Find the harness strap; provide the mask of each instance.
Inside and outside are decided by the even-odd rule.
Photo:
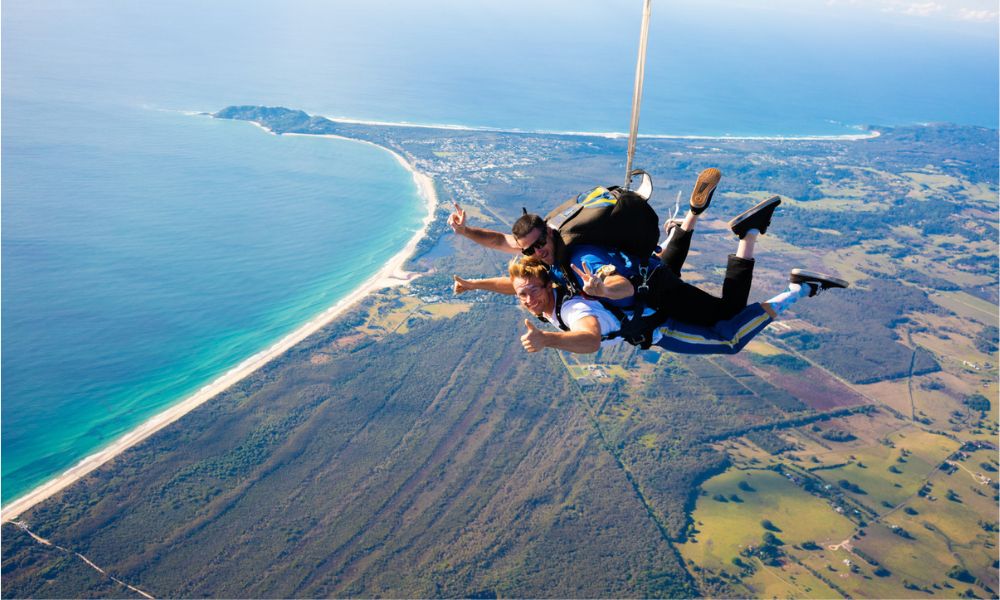
[[[646,300],[649,290],[649,280],[653,273],[662,266],[658,264],[650,268],[648,264],[638,267],[638,274],[628,279],[635,285],[635,302],[630,309],[631,315],[620,308],[602,299],[598,299],[606,309],[610,312],[619,320],[620,326],[618,331],[607,333],[601,340],[620,337],[629,343],[645,349],[649,348],[652,343],[653,330],[663,321],[660,311],[655,311],[650,315],[644,315],[646,308]]]
[[[602,341],[611,339],[620,338],[633,345],[647,350],[652,344],[654,331],[664,320],[660,311],[656,311],[649,315],[643,316],[644,307],[637,305],[637,311],[630,316],[624,311],[618,308],[605,305],[607,309],[619,319],[621,325],[619,330],[602,336]]]
[[[628,315],[621,309],[601,301],[602,305],[618,319],[620,326],[619,330],[602,335],[602,341],[625,336],[622,335],[622,330],[621,326],[628,320]]]
[[[630,344],[646,349],[651,346],[653,330],[663,321],[662,316],[659,311],[644,317],[645,307],[644,294],[648,289],[648,278],[659,266],[649,270],[648,266],[640,269],[642,279],[637,287],[637,303],[629,310],[633,311],[631,315],[621,308],[611,304],[609,300],[602,298],[594,298],[619,321],[619,329],[601,335],[601,342],[621,337]],[[561,309],[564,301],[571,297],[584,295],[565,285],[558,285],[554,288],[555,298],[554,316],[560,331],[571,331],[561,317]],[[548,321],[540,315],[535,315],[542,323]],[[638,293],[639,287],[643,288],[643,294]]]
[[[558,268],[561,273],[561,276],[564,283],[557,284],[557,305],[559,299],[558,294],[561,290],[563,297],[578,296],[584,296],[582,290],[577,286],[568,257]]]
[[[562,302],[569,296],[576,295],[569,292],[565,287],[560,285],[555,288],[555,304],[554,315],[556,319],[558,327],[563,331],[568,331],[571,329],[563,322],[561,315]]]

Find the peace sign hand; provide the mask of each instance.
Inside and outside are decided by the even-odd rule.
[[[582,291],[588,295],[596,297],[605,297],[607,294],[607,289],[603,280],[591,272],[588,264],[585,262],[583,264],[584,270],[579,269],[574,263],[570,265],[573,270],[582,281],[583,285]]]
[[[455,210],[448,217],[447,223],[453,230],[457,234],[462,235],[466,228],[465,224],[466,214],[465,210],[461,208],[457,202],[453,202]]]

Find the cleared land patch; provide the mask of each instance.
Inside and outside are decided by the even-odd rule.
[[[997,311],[997,306],[960,290],[959,292],[938,292],[929,295],[930,300],[943,307],[965,317],[976,320],[985,325],[996,327],[1000,324],[1000,316]]]
[[[883,513],[916,494],[927,478],[932,475],[936,466],[959,447],[958,443],[945,437],[918,430],[909,430],[887,437],[887,443],[861,448],[853,448],[848,452],[826,455],[825,460],[843,461],[843,466],[831,469],[818,470],[813,472],[830,484],[843,488],[846,494],[876,513]],[[855,487],[848,488],[843,485],[845,480]]]
[[[758,365],[753,359],[738,355],[732,358],[733,361],[767,380],[772,386],[786,391],[812,409],[820,411],[824,411],[841,407],[868,404],[869,400],[838,380],[822,369],[816,367],[801,357],[785,353],[769,356],[769,364]]]
[[[783,354],[783,351],[764,341],[758,340],[753,340],[745,348],[746,351],[764,356],[771,356]]]
[[[693,515],[699,533],[689,542],[679,545],[682,555],[693,560],[700,565],[718,568],[732,568],[732,559],[738,557],[741,551],[749,546],[760,545],[765,530],[760,521],[767,519],[780,530],[774,534],[788,545],[814,540],[817,544],[838,542],[853,533],[854,523],[835,512],[829,504],[807,493],[784,476],[774,471],[731,469],[705,482]],[[748,491],[740,486],[741,482],[754,491]],[[735,494],[741,501],[730,500]],[[718,497],[727,498],[721,502]]]

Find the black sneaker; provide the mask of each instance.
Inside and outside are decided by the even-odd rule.
[[[721,177],[721,171],[716,168],[710,168],[702,171],[699,175],[690,197],[690,210],[695,215],[699,215],[707,209],[710,203]]]
[[[797,268],[791,270],[789,278],[790,283],[809,286],[809,297],[813,297],[822,290],[837,288],[846,288],[850,285],[847,281],[822,274]]]
[[[781,202],[780,196],[773,196],[742,213],[730,221],[728,224],[731,230],[741,239],[745,238],[746,233],[752,229],[758,230],[760,234],[765,234],[770,223],[774,210]]]

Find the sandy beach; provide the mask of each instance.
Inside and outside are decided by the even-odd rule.
[[[185,415],[248,376],[331,322],[374,291],[407,283],[419,275],[404,271],[402,266],[414,252],[419,242],[425,235],[434,216],[438,201],[432,178],[420,172],[399,154],[385,147],[358,140],[331,135],[323,136],[370,144],[392,154],[399,163],[411,172],[427,211],[423,224],[402,250],[390,258],[381,269],[350,294],[268,348],[246,359],[184,400],[155,415],[105,448],[87,457],[60,475],[2,507],[0,522],[11,521],[30,508],[66,488],[92,471]]]
[[[505,133],[520,133],[574,137],[599,137],[609,139],[627,139],[629,134],[624,132],[569,131],[517,129],[489,127],[478,127],[448,124],[428,124],[355,119],[335,116],[318,115],[334,123],[367,125],[374,126],[415,128],[462,131]],[[722,141],[859,141],[877,138],[881,135],[880,131],[873,129],[856,133],[824,135],[820,134],[794,135],[713,135],[673,134],[638,134],[638,138],[655,140]]]

